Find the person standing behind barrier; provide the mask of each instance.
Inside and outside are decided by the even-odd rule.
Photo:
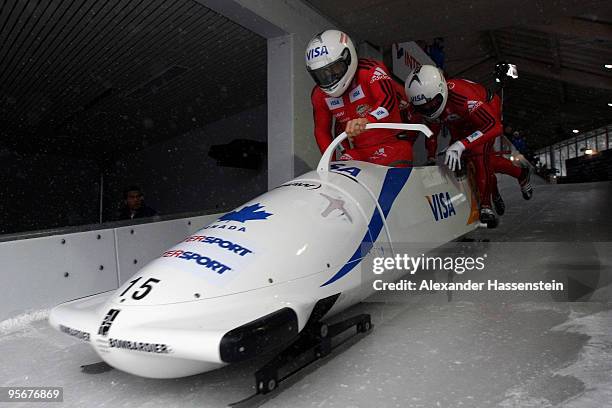
[[[119,219],[122,220],[150,217],[157,215],[157,212],[152,208],[146,205],[144,201],[144,196],[141,189],[137,186],[130,186],[125,190],[122,205],[119,214]]]

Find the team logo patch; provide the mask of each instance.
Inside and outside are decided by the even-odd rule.
[[[326,98],[325,98],[327,105],[330,110],[332,110],[344,107],[344,103],[342,98],[341,97],[337,98],[332,97],[328,97]]]
[[[219,218],[219,221],[235,221],[243,223],[247,221],[254,220],[264,220],[273,214],[267,212],[263,210],[264,206],[258,203],[252,205],[243,207],[243,208],[237,211],[233,211],[226,214]]]
[[[349,95],[349,99],[352,104],[354,102],[365,97],[365,94],[362,89],[361,85],[359,85],[359,86],[351,91]]]
[[[476,140],[482,136],[484,134],[480,131],[476,131],[467,137],[467,140],[470,142],[472,142]]]
[[[369,112],[370,108],[371,107],[367,104],[361,104],[363,105],[358,105],[356,109],[356,113],[361,117],[365,117],[368,112]]]
[[[379,120],[389,116],[389,113],[386,108],[385,108],[381,106],[372,112],[370,112],[370,114]]]
[[[103,336],[107,336],[113,322],[116,318],[120,312],[120,310],[116,309],[110,309],[108,313],[106,315],[98,330],[98,334]]]
[[[371,78],[370,83],[373,83],[379,80],[387,79],[391,79],[388,75],[382,68],[378,67],[374,70],[374,72]]]

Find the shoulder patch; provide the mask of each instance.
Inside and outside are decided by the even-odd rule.
[[[380,120],[390,115],[387,109],[382,106],[381,106],[377,108],[373,111],[369,113],[378,120]]]
[[[329,97],[325,98],[326,103],[330,111],[331,110],[337,109],[343,107],[344,107],[344,102],[342,97]]]
[[[356,101],[365,97],[365,94],[363,90],[361,85],[358,86],[350,91],[349,98],[350,102],[352,103]]]

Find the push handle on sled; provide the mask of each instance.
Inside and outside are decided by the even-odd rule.
[[[420,124],[392,123],[370,123],[365,126],[366,129],[388,129],[399,130],[418,131],[423,133],[428,137],[432,136],[432,132],[426,125]],[[340,143],[348,138],[348,137],[345,131],[335,138],[323,154],[318,166],[317,170],[319,174],[329,172],[330,166],[330,162],[336,149]]]

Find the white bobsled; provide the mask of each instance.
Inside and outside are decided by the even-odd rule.
[[[269,352],[296,337],[310,319],[315,305],[319,305],[317,319],[327,318],[364,299],[373,292],[374,278],[393,282],[401,277],[393,274],[375,275],[360,268],[367,253],[393,255],[393,243],[418,243],[433,248],[469,232],[479,224],[476,203],[467,180],[458,180],[454,174],[438,166],[406,168],[393,168],[355,161],[330,162],[334,149],[345,137],[344,133],[325,151],[318,168],[280,186],[235,209],[168,250],[147,265],[112,294],[106,293],[64,303],[51,310],[49,321],[54,328],[88,342],[105,362],[116,368],[139,376],[157,378],[175,378],[203,372]],[[421,131],[430,136],[431,131],[424,125],[378,124],[367,126]]]

